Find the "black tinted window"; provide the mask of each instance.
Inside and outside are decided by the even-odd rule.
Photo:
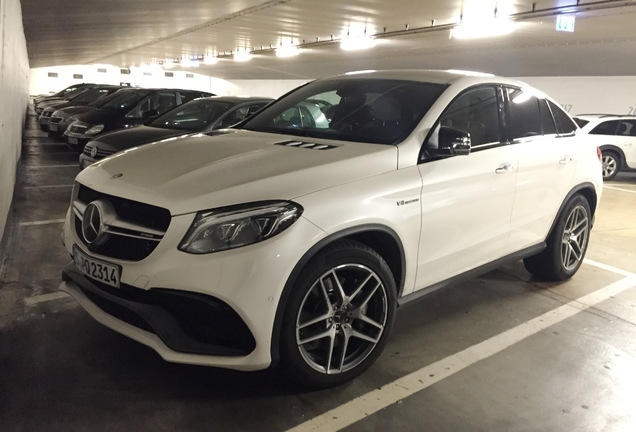
[[[495,87],[488,86],[471,89],[462,94],[451,103],[445,111],[440,120],[441,125],[459,129],[469,133],[471,140],[471,146],[477,146],[483,144],[496,142],[500,141],[500,134],[498,108],[498,102]]]
[[[575,117],[573,119],[580,128],[584,127],[585,125],[589,123],[589,121],[581,118]]]
[[[623,121],[620,121],[617,129],[616,132],[617,135],[628,136],[636,136],[636,121],[625,120],[621,120]]]
[[[541,122],[544,135],[555,134],[557,133],[556,126],[547,102],[545,99],[540,99],[539,104],[541,116]]]
[[[614,135],[615,132],[619,123],[618,121],[606,121],[602,122],[591,130],[589,134],[610,135]]]
[[[578,129],[576,124],[562,108],[550,101],[548,101],[549,106],[551,111],[554,118],[557,129],[557,133],[566,135],[574,133]]]
[[[510,139],[515,139],[529,137],[543,134],[542,119],[538,98],[520,89],[514,88],[506,88],[508,95],[510,112],[507,125]]]

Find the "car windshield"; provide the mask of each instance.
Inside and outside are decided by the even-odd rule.
[[[178,108],[172,110],[159,117],[148,125],[152,127],[193,131],[198,131],[213,123],[229,110],[233,105],[232,103],[212,100],[201,99],[189,102]]]
[[[154,90],[149,90],[135,89],[130,91],[122,92],[116,92],[116,96],[108,101],[108,102],[101,106],[101,108],[116,111],[125,110],[131,108],[135,105],[141,100],[150,94],[154,92]]]
[[[106,104],[115,98],[119,97],[120,96],[125,92],[131,90],[128,88],[124,89],[121,89],[99,98],[89,103],[88,102],[88,106],[95,107],[100,107]]]
[[[76,103],[87,103],[95,100],[106,94],[108,90],[104,88],[93,88],[75,97],[72,101]]]
[[[290,93],[237,127],[243,129],[308,137],[385,144],[395,144],[402,141],[409,135],[441,93],[446,89],[447,85],[406,80],[337,78],[312,82]]]

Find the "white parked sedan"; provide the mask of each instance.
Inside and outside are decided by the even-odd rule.
[[[602,154],[602,171],[604,180],[611,180],[621,171],[636,171],[636,117],[632,116],[600,115],[579,115],[574,118],[575,122],[581,127],[581,132],[589,135],[594,140],[601,150]]]
[[[577,125],[555,102],[521,82],[487,75],[445,71],[382,71],[349,74],[313,81],[279,99],[251,119],[216,136],[198,135],[141,146],[99,161],[78,175],[64,228],[64,243],[74,260],[64,269],[61,289],[71,294],[94,318],[109,327],[155,349],[165,360],[253,371],[277,365],[299,383],[315,387],[334,386],[356,377],[374,362],[386,344],[398,307],[465,277],[477,275],[509,261],[523,259],[527,269],[538,277],[559,281],[573,277],[583,261],[602,184],[599,148],[576,136]]]

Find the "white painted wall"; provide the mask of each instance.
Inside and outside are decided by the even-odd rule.
[[[158,87],[196,89],[213,93],[219,95],[232,95],[278,97],[290,90],[306,82],[306,80],[241,80],[229,81],[182,70],[164,70],[159,68],[151,69],[131,68],[129,73],[122,73],[120,68],[110,65],[99,65],[83,66],[60,66],[31,69],[31,76],[29,94],[34,95],[53,93],[75,83],[90,82],[105,84],[116,84],[126,83],[132,86],[146,88]],[[167,72],[173,76],[166,76]]]
[[[544,92],[560,103],[571,115],[584,114],[607,114],[636,115],[636,76],[616,76],[612,77],[523,77],[519,79]]]
[[[0,0],[0,151],[0,265],[2,264],[3,250],[3,236],[5,232],[11,206],[16,178],[17,165],[21,154],[22,135],[24,128],[28,98],[29,66],[25,38],[22,23],[21,5],[19,0]]]

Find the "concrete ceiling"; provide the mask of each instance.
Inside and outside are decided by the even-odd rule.
[[[309,79],[353,70],[399,68],[467,69],[512,76],[593,76],[634,75],[636,52],[636,1],[517,0],[233,0],[21,0],[29,60],[31,68],[66,65],[112,64],[123,68],[187,57],[219,56],[217,64],[194,67],[175,67],[223,79]],[[480,13],[488,17],[509,16],[516,24],[516,31],[506,36],[472,40],[450,39],[450,29],[462,19],[466,22]],[[337,41],[348,36],[359,33],[375,36],[378,43],[374,48],[354,52],[341,50]],[[576,16],[575,32],[556,32],[555,25],[558,13]],[[278,58],[273,48],[292,43],[302,48],[299,55],[289,58]],[[235,62],[231,55],[237,51],[251,51],[254,57],[248,62]]]

